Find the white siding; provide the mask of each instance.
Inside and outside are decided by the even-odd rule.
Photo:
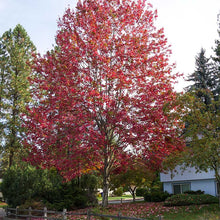
[[[179,181],[197,180],[206,179],[214,179],[214,171],[210,170],[208,171],[210,172],[201,172],[197,173],[195,169],[195,168],[190,167],[185,169],[186,170],[181,169],[181,166],[177,166],[175,169],[175,171],[170,171],[166,173],[161,173],[160,176],[161,182]]]
[[[164,193],[166,191],[171,194],[173,194],[172,183],[165,182],[167,183],[163,183],[163,187]]]
[[[190,189],[194,191],[201,190],[205,192],[205,194],[209,194],[215,196],[216,196],[216,184],[215,180],[201,180],[197,181],[187,181],[187,183],[190,183]],[[171,194],[173,194],[173,184],[176,183],[184,183],[185,181],[181,182],[167,182],[163,183],[164,192],[165,191],[166,191]]]
[[[204,194],[209,194],[215,196],[216,196],[216,183],[214,179],[212,180],[208,180],[192,181],[191,184],[191,190],[195,191],[200,190],[204,191],[206,193]]]

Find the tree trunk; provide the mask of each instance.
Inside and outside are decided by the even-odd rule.
[[[219,209],[220,207],[220,194],[218,194],[219,204]]]
[[[108,191],[109,187],[108,178],[105,176],[104,175],[103,182],[103,187],[102,202],[102,207],[107,207],[108,203]]]
[[[220,188],[220,179],[216,178],[217,180],[218,187],[217,188],[217,193],[219,201],[219,208],[220,206],[220,194],[219,190],[220,192],[219,186]]]
[[[107,207],[108,205],[108,197],[109,185],[109,181],[110,169],[108,153],[107,154],[108,150],[108,147],[106,146],[104,150],[104,162],[103,179],[103,186],[102,203],[102,207]]]
[[[135,186],[133,190],[129,185],[129,192],[131,193],[133,200],[134,203],[136,201],[135,192],[136,188]]]
[[[217,183],[218,185],[217,189],[217,193],[219,201],[219,208],[220,206],[220,178],[218,174],[214,175],[216,176]]]
[[[16,105],[17,101],[17,93],[13,94],[13,100],[12,117],[12,123],[14,124],[12,124],[10,140],[10,144],[9,147],[10,145],[9,154],[9,169],[12,166],[14,158],[14,154],[17,149],[16,148],[16,139],[17,135],[16,132],[17,134],[16,125],[17,122],[16,117],[18,116],[17,103]],[[17,74],[16,75],[17,77]]]
[[[14,154],[13,150],[10,150],[9,155],[9,168],[12,166],[13,162]]]
[[[132,191],[133,202],[135,202],[135,191]]]

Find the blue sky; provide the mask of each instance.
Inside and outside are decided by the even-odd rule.
[[[166,36],[172,47],[173,54],[171,60],[177,64],[176,71],[183,73],[185,77],[194,70],[195,64],[195,57],[202,47],[206,48],[207,56],[211,54],[215,39],[219,38],[217,32],[217,14],[220,13],[220,0],[149,0],[148,2],[153,4],[154,8],[158,10],[158,16],[157,23],[158,27],[164,27]],[[11,28],[13,28],[19,23],[25,28],[40,53],[44,53],[52,48],[57,28],[57,20],[64,14],[65,10],[68,6],[75,7],[77,0],[0,0],[0,35]],[[178,90],[181,90],[185,85],[182,80],[178,86]]]

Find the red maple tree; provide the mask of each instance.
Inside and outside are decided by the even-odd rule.
[[[164,158],[172,152],[181,149],[181,141],[179,137],[179,123],[176,117],[171,116],[176,97],[172,84],[178,75],[172,74],[173,68],[169,63],[170,50],[162,29],[155,29],[154,22],[157,16],[156,12],[152,10],[152,6],[143,0],[134,1],[130,0],[84,0],[83,2],[79,1],[75,10],[67,9],[63,17],[58,24],[59,28],[56,37],[56,45],[53,51],[49,52],[43,57],[37,55],[33,66],[36,76],[31,81],[33,96],[35,104],[29,108],[29,114],[25,116],[27,129],[26,146],[30,148],[29,160],[34,164],[40,164],[45,167],[56,167],[66,179],[71,179],[91,168],[99,171],[103,178],[103,206],[107,206],[108,192],[108,181],[112,170],[116,168],[118,164],[125,162],[129,152],[134,155],[142,155],[143,160],[151,161],[154,167],[160,165]]]

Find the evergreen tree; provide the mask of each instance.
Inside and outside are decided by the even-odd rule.
[[[26,105],[30,102],[29,89],[28,77],[30,76],[31,70],[27,62],[30,61],[32,52],[35,51],[35,47],[31,41],[30,38],[25,30],[22,26],[18,24],[13,30],[6,31],[0,38],[0,107],[1,116],[0,125],[0,144],[2,152],[2,156],[4,159],[5,165],[10,167],[14,160],[16,154],[19,154],[22,148],[21,145],[21,140],[23,133],[21,114],[25,112]]]
[[[210,59],[205,56],[205,49],[202,48],[200,52],[196,58],[196,68],[194,72],[188,77],[187,81],[193,82],[194,83],[186,88],[187,92],[195,92],[196,97],[198,98],[208,106],[211,102],[211,96],[213,95],[216,100],[218,94],[216,90],[217,90],[219,84],[218,82],[218,78],[216,75],[215,67],[213,63],[210,62]]]
[[[215,54],[213,58],[212,58],[215,64],[215,70],[216,80],[218,80],[218,85],[220,84],[219,82],[220,78],[220,40],[216,40],[215,43],[216,43],[216,47],[214,48],[214,52]],[[220,14],[218,14],[218,32],[220,38]],[[218,86],[216,88],[215,94],[216,92],[216,96],[219,96],[220,92],[220,86]]]

